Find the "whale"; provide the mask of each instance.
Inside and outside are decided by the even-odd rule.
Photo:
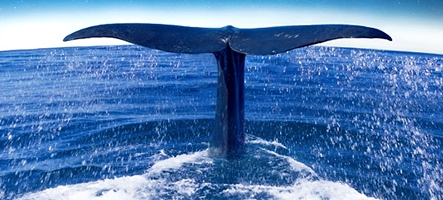
[[[218,70],[215,122],[208,152],[210,156],[226,158],[232,158],[240,156],[246,152],[244,124],[245,120],[244,105],[244,72],[246,55],[271,55],[285,52],[295,49],[321,43],[332,40],[344,38],[374,38],[392,41],[391,37],[379,29],[357,25],[336,24],[314,25],[282,26],[259,28],[237,28],[233,26],[227,26],[219,28],[207,28],[160,24],[125,23],[117,24],[103,24],[89,27],[73,32],[65,37],[63,41],[91,38],[114,38],[145,47],[173,53],[193,54],[212,53],[216,59]]]

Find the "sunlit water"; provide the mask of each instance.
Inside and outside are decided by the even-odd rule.
[[[215,112],[217,74],[215,60],[211,54],[195,55],[172,54],[134,46],[48,49],[0,52],[0,199],[270,199],[443,199],[443,155],[441,151],[443,132],[443,56],[409,53],[324,47],[308,47],[273,56],[247,56],[245,82],[246,126],[248,151],[243,157],[232,160],[208,157],[207,153]]]

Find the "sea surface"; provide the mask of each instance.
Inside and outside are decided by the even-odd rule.
[[[273,199],[443,199],[443,55],[313,46],[271,56],[247,56],[245,74],[245,103],[247,143],[247,153],[241,157],[229,160],[207,156],[215,114],[217,69],[213,54],[189,55],[168,53],[131,45],[5,51],[0,52],[0,199]]]

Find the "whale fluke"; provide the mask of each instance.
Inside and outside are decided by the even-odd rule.
[[[228,26],[220,28],[204,28],[157,24],[145,24],[127,23],[125,24],[108,24],[89,27],[75,32],[65,37],[63,41],[68,41],[78,39],[104,37],[117,38],[131,43],[150,48],[176,53],[198,54],[201,53],[213,53],[223,50],[228,45],[235,51],[240,53],[252,55],[266,55],[279,53],[302,47],[320,43],[341,38],[376,38],[392,40],[390,36],[383,32],[377,29],[362,26],[348,25],[317,25],[295,26],[286,26],[262,28],[244,29],[236,28],[232,26]]]
[[[376,38],[392,40],[390,36],[380,30],[363,26],[347,25],[318,25],[296,26],[285,26],[264,28],[242,29],[229,26],[218,28],[204,28],[156,24],[106,24],[86,28],[75,32],[65,37],[64,41],[87,38],[102,37],[108,37],[120,39],[131,43],[168,52],[193,54],[206,53],[213,53],[217,61],[218,69],[217,97],[215,123],[209,151],[211,155],[225,158],[234,157],[242,154],[245,150],[244,115],[244,68],[246,55],[266,55],[284,52],[297,48],[307,46],[341,38]]]
[[[392,41],[392,38],[384,32],[377,29],[362,26],[346,25],[309,25],[305,26],[287,26],[263,28],[251,29],[239,29],[239,31],[232,35],[231,43],[230,41],[229,44],[234,51],[252,55],[266,55],[280,53],[298,48],[316,44],[336,39],[345,38],[375,38],[386,39]]]

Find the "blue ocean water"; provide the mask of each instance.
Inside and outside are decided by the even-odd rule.
[[[215,114],[217,70],[215,60],[211,54],[193,55],[172,54],[136,46],[123,46],[63,48],[13,51],[0,51],[0,199],[330,199],[443,199],[443,155],[441,151],[443,134],[443,56],[426,54],[326,47],[307,47],[272,56],[247,56],[245,75],[245,102],[247,142],[248,150],[244,157],[232,160],[208,157],[207,150]]]

